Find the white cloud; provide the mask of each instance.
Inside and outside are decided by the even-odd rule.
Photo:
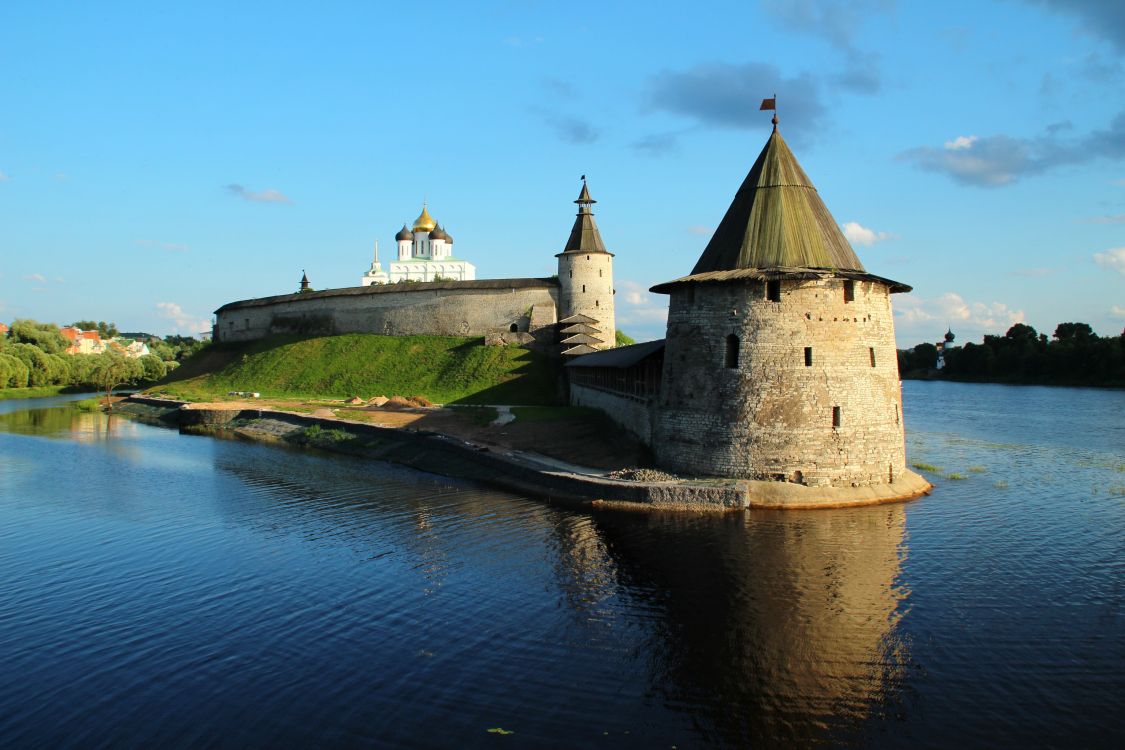
[[[24,275],[24,280],[36,283],[46,283],[47,279],[41,274],[37,273],[32,273],[34,274]]]
[[[1049,276],[1057,273],[1057,269],[1036,267],[1034,268],[1025,268],[1013,270],[1011,274],[1015,276],[1036,278]]]
[[[6,173],[1,170],[0,171],[0,182],[4,182],[9,180],[10,178]]]
[[[230,193],[249,201],[256,202],[267,202],[291,204],[293,201],[288,197],[276,189],[271,188],[260,191],[252,191],[239,184],[230,184],[225,187]]]
[[[1087,218],[1078,221],[1078,223],[1103,224],[1120,224],[1125,223],[1125,214],[1117,214],[1115,215],[1105,215]]]
[[[694,225],[687,227],[686,231],[690,234],[704,236],[708,236],[714,233],[714,229],[713,228],[701,225]]]
[[[944,142],[944,148],[948,150],[967,150],[971,148],[974,142],[978,140],[980,136],[974,135],[969,136],[959,136],[952,140]]]
[[[847,222],[841,226],[846,238],[854,245],[871,246],[878,242],[898,238],[895,234],[883,231],[876,231],[863,226],[857,222]]]
[[[656,295],[648,292],[647,287],[634,281],[624,280],[616,284],[617,290],[615,315],[617,327],[640,342],[664,337],[667,317],[668,298],[664,295]]]
[[[894,315],[906,324],[935,321],[943,325],[958,322],[969,327],[986,331],[1004,333],[1012,324],[1025,322],[1026,316],[1022,310],[1013,310],[1004,303],[994,301],[989,303],[966,301],[957,293],[948,292],[935,299],[925,299],[910,295],[894,300]]]
[[[1125,318],[1125,307],[1118,305],[1113,305],[1110,311],[1110,316],[1117,318]]]
[[[1096,264],[1104,268],[1114,270],[1125,276],[1125,247],[1119,247],[1093,254],[1093,258]]]
[[[172,302],[158,302],[156,306],[159,317],[172,322],[178,334],[194,336],[211,329],[211,322],[207,319],[196,317],[185,312],[180,305]]]

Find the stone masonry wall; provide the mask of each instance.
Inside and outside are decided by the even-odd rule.
[[[845,302],[843,278],[819,280],[783,280],[780,302],[767,301],[763,282],[731,282],[679,286],[673,290],[669,314],[661,400],[655,415],[653,445],[658,465],[682,473],[787,481],[816,486],[861,486],[890,483],[906,469],[900,386],[889,290],[884,283],[854,280],[854,301]],[[737,336],[737,367],[728,367],[728,336]],[[839,426],[833,426],[834,408],[839,408]],[[811,365],[806,365],[805,347],[810,348]]]
[[[518,332],[530,333],[532,307],[538,308],[536,322],[541,321],[543,309],[553,311],[557,304],[558,287],[547,283],[506,286],[490,281],[407,285],[399,289],[377,286],[301,295],[288,295],[274,299],[254,300],[223,306],[216,314],[216,334],[219,341],[246,341],[284,333],[326,335],[348,333],[372,333],[390,335],[484,336],[509,331],[514,324]]]
[[[604,412],[616,423],[636,436],[647,445],[652,445],[652,413],[650,403],[594,388],[586,387],[570,383],[570,405],[596,408]]]
[[[612,264],[613,256],[607,253],[564,253],[559,255],[559,320],[581,313],[599,322],[592,325],[600,331],[596,336],[605,343],[594,348],[609,348],[615,346],[615,318]]]

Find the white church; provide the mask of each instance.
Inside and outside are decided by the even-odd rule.
[[[476,269],[472,263],[453,257],[453,238],[433,219],[424,203],[422,211],[410,230],[405,225],[395,236],[397,247],[397,259],[390,262],[387,271],[383,271],[378,256],[378,242],[375,243],[374,259],[369,269],[361,278],[361,286],[409,281],[423,282],[448,280],[453,281],[475,280]]]

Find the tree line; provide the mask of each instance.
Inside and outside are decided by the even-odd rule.
[[[151,353],[138,358],[129,358],[112,346],[101,354],[65,354],[70,344],[56,325],[27,319],[13,321],[8,334],[0,337],[0,388],[15,388],[59,385],[108,389],[120,385],[159,380],[185,358],[207,344],[190,337],[168,336],[163,339],[152,337],[143,339]],[[117,327],[113,323],[78,321],[74,325],[85,330],[97,330],[108,337],[116,335]]]
[[[1086,322],[1058,323],[1052,337],[1039,333],[1031,326],[1021,323],[1014,324],[1004,335],[985,335],[981,344],[968,343],[961,347],[946,347],[943,353],[944,367],[936,370],[939,352],[934,344],[924,343],[898,353],[900,375],[905,378],[933,378],[976,381],[1039,384],[1106,386],[1125,387],[1125,332],[1118,336],[1099,337]]]

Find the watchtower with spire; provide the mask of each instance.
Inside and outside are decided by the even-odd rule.
[[[690,275],[651,288],[670,297],[661,391],[654,415],[652,442],[658,466],[685,473],[793,482],[813,486],[863,486],[892,483],[906,472],[901,400],[890,295],[911,288],[867,272],[779,132],[775,128]]]
[[[596,201],[591,197],[583,175],[580,196],[574,201],[579,207],[575,221],[563,251],[557,255],[559,288],[558,311],[564,354],[577,355],[614,346],[616,337],[612,264],[613,254],[607,251],[597,227],[591,207]]]

